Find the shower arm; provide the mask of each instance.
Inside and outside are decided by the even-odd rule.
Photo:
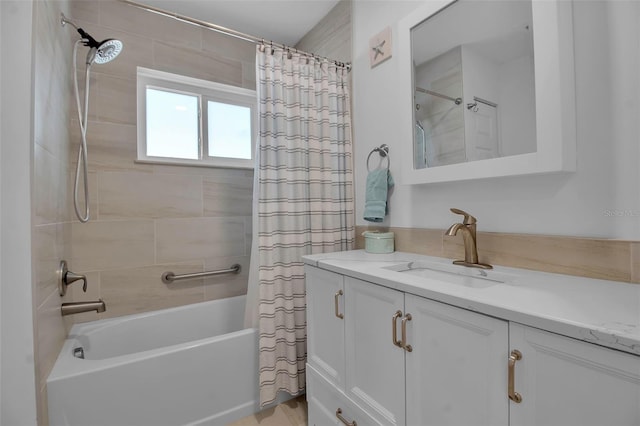
[[[79,27],[73,22],[66,17],[62,12],[61,14],[61,24],[63,27],[67,24],[71,25],[81,36],[83,40],[83,44],[88,47],[94,48],[98,48],[101,44],[96,40],[89,34]]]
[[[62,13],[61,14],[61,24],[63,27],[67,24],[71,25],[73,27],[77,30],[81,29],[75,24],[75,23],[70,20]]]

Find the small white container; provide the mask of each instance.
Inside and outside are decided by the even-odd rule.
[[[365,237],[365,251],[371,253],[390,253],[394,252],[394,233],[392,232],[365,231],[362,235]]]

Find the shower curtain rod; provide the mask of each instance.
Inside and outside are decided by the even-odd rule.
[[[416,91],[428,94],[445,99],[452,101],[457,105],[458,105],[462,102],[462,98],[455,98],[429,90],[421,88],[416,86],[415,89]]]
[[[124,3],[146,11],[154,13],[180,21],[224,34],[230,36],[246,41],[258,44],[263,44],[284,49],[290,51],[294,51],[304,56],[312,57],[333,62],[336,66],[343,67],[350,71],[351,67],[351,62],[346,63],[299,50],[295,48],[271,41],[260,38],[231,29],[211,23],[152,6],[143,4],[130,0],[118,0]]]

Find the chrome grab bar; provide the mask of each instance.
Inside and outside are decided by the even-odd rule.
[[[167,284],[176,281],[189,279],[206,277],[224,274],[231,273],[238,273],[241,268],[241,264],[233,264],[229,269],[225,269],[213,271],[208,271],[195,273],[183,274],[177,275],[170,271],[164,272],[161,276],[163,283]]]

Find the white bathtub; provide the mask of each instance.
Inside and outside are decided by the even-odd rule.
[[[47,381],[49,418],[51,426],[132,426],[223,425],[258,411],[257,329],[243,329],[245,296],[231,298],[129,316],[74,325]],[[73,351],[79,347],[83,348],[85,359],[75,357]]]

